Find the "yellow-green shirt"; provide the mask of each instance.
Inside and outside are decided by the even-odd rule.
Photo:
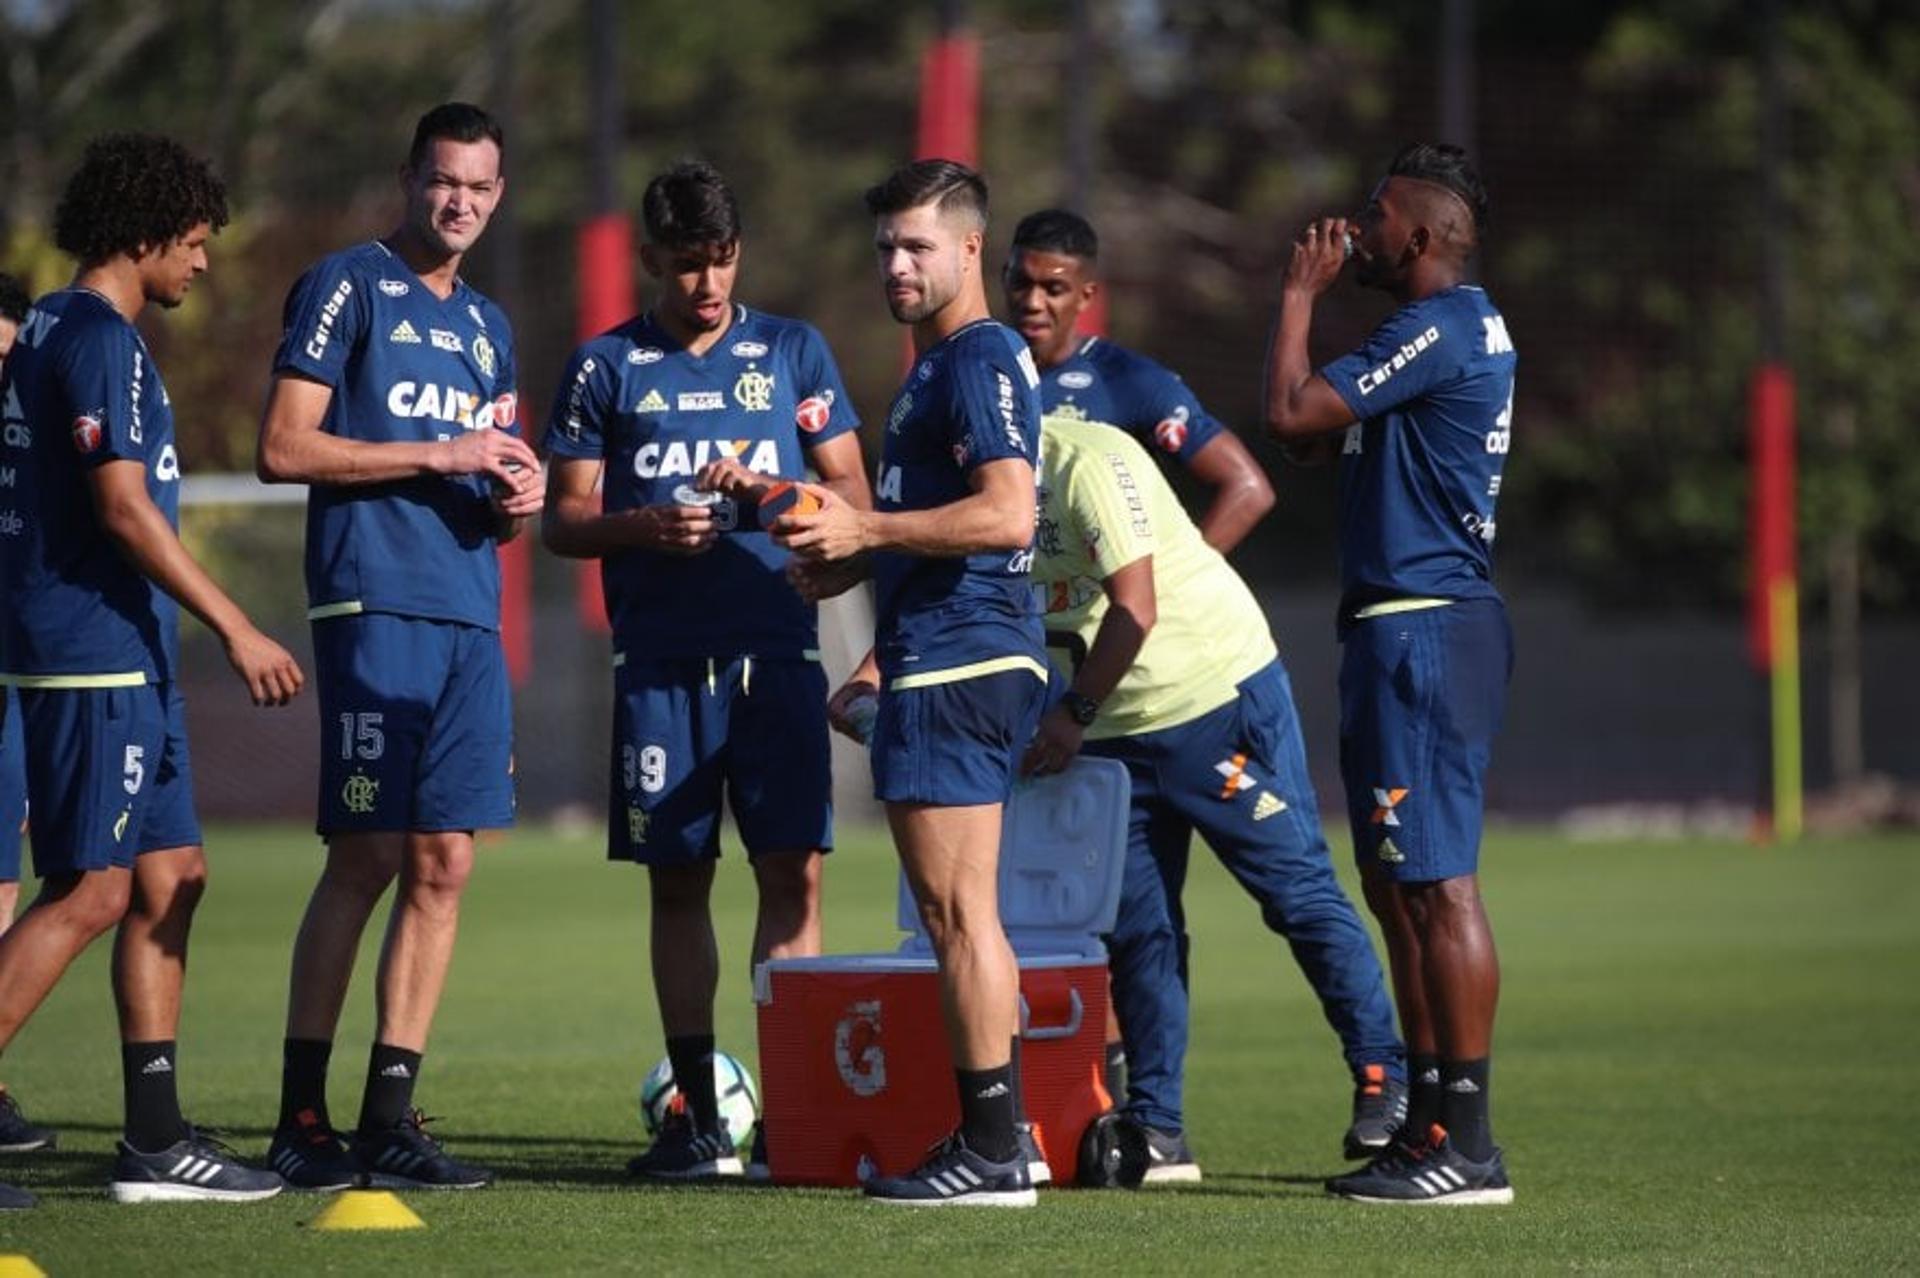
[[[1190,721],[1232,700],[1241,681],[1277,658],[1277,651],[1263,612],[1242,579],[1202,537],[1150,456],[1127,432],[1104,424],[1049,416],[1043,422],[1034,580],[1047,630],[1074,632],[1090,646],[1109,605],[1101,583],[1124,566],[1152,555],[1157,619],[1131,669],[1104,703],[1086,737],[1100,739],[1168,729]],[[1061,652],[1050,648],[1050,656],[1067,674]]]

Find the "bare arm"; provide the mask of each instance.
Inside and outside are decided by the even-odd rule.
[[[1223,555],[1233,549],[1275,504],[1275,494],[1263,468],[1235,433],[1223,431],[1192,456],[1188,468],[1194,476],[1213,489],[1213,498],[1199,525],[1203,538]]]
[[[811,490],[822,497],[822,510],[812,514],[783,516],[772,528],[777,541],[802,555],[832,561],[875,550],[891,550],[928,557],[957,557],[980,552],[1023,550],[1032,543],[1036,513],[1035,480],[1032,466],[1022,459],[1001,458],[976,466],[967,477],[972,493],[957,501],[933,509],[885,512],[859,510],[826,489]]]
[[[136,461],[116,460],[95,467],[88,475],[90,493],[103,527],[125,558],[146,577],[203,622],[222,640],[229,661],[256,705],[283,705],[303,687],[304,677],[292,655],[256,627],[185,549],[168,520],[147,494],[144,465]]]
[[[1348,223],[1343,219],[1321,219],[1295,244],[1283,287],[1281,308],[1267,362],[1264,414],[1268,432],[1285,445],[1341,429],[1355,421],[1355,415],[1332,386],[1312,371],[1308,349],[1308,337],[1315,301],[1337,277],[1344,262]]]
[[[275,378],[260,428],[255,470],[263,482],[356,486],[386,483],[423,475],[486,474],[517,494],[536,484],[541,470],[536,456],[523,441],[499,429],[463,430],[449,440],[374,442],[342,438],[321,429],[334,392],[330,386],[295,374],[283,373]]]
[[[1101,582],[1110,603],[1084,660],[1069,690],[1099,703],[1111,695],[1131,669],[1157,619],[1157,604],[1151,554],[1121,567]],[[1044,716],[1035,737],[1022,759],[1022,774],[1045,774],[1061,771],[1079,753],[1086,728],[1075,721],[1063,705],[1056,705]]]
[[[710,511],[705,507],[657,505],[613,512],[603,512],[601,494],[596,490],[602,463],[592,459],[557,459],[549,470],[542,538],[549,550],[566,558],[596,558],[628,549],[640,548],[685,555],[701,553],[712,545],[717,534]]]

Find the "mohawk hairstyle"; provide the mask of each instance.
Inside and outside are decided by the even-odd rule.
[[[1485,234],[1488,218],[1488,199],[1482,178],[1468,160],[1464,149],[1456,145],[1424,142],[1406,145],[1393,159],[1387,169],[1388,176],[1404,177],[1437,185],[1459,197],[1472,215],[1476,238]]]
[[[98,264],[118,254],[131,255],[171,243],[204,221],[217,231],[228,222],[225,187],[204,162],[168,136],[136,133],[112,133],[97,138],[88,145],[80,167],[70,179],[57,205],[54,221],[55,243],[85,265]]]

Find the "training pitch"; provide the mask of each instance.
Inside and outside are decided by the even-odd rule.
[[[1482,864],[1505,980],[1495,1055],[1495,1116],[1518,1196],[1511,1208],[1371,1208],[1326,1199],[1319,1183],[1336,1170],[1349,1089],[1333,1040],[1284,948],[1217,864],[1197,848],[1189,883],[1195,1010],[1187,1095],[1192,1142],[1207,1179],[1196,1187],[1132,1192],[1043,1191],[1038,1210],[906,1212],[867,1205],[849,1191],[636,1187],[622,1169],[641,1143],[636,1084],[662,1051],[646,960],[643,872],[603,861],[598,841],[529,830],[482,851],[419,1096],[451,1150],[503,1174],[489,1192],[407,1196],[430,1228],[406,1233],[319,1233],[303,1227],[326,1200],[290,1193],[263,1205],[114,1206],[104,1196],[121,1095],[104,943],[85,956],[18,1040],[0,1071],[34,1119],[60,1129],[57,1152],[0,1158],[0,1176],[42,1195],[38,1212],[0,1218],[0,1253],[27,1253],[47,1274],[776,1272],[1023,1271],[1157,1272],[1898,1271],[1920,1266],[1920,1214],[1912,1207],[1920,1136],[1909,1098],[1920,1053],[1920,839],[1892,837],[1767,849],[1726,842],[1578,843],[1523,830],[1494,833]],[[209,833],[213,881],[194,936],[181,1055],[183,1101],[190,1117],[259,1159],[275,1112],[289,942],[319,862],[315,840],[290,829],[227,827]],[[894,867],[882,835],[854,833],[828,865],[827,949],[891,948]],[[724,959],[719,1043],[755,1064],[745,953],[751,926],[750,876],[731,848],[715,892]],[[333,1112],[351,1124],[365,1067],[375,924],[334,1058]]]

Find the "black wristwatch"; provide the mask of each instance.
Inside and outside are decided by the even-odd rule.
[[[1062,704],[1075,723],[1084,728],[1091,725],[1099,714],[1100,702],[1070,690],[1062,696]]]

